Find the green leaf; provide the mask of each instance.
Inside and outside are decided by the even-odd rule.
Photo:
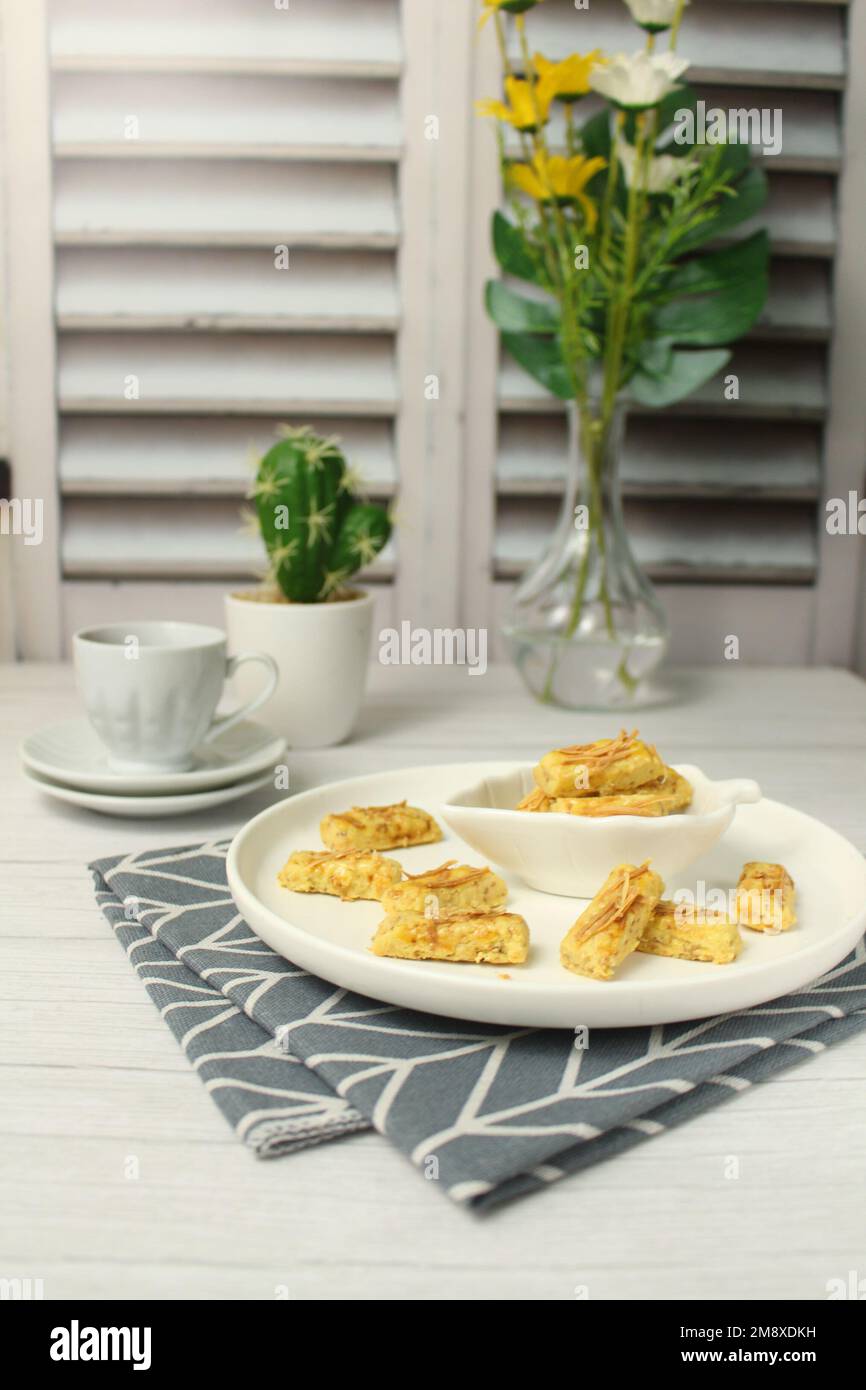
[[[553,333],[558,331],[560,322],[558,314],[552,305],[527,299],[517,294],[500,281],[487,281],[485,292],[485,305],[491,318],[503,331],[521,333]]]
[[[665,293],[682,294],[696,294],[722,290],[742,280],[749,280],[766,275],[769,259],[769,239],[766,230],[759,230],[749,237],[715,251],[703,253],[677,265],[665,284]]]
[[[586,157],[602,157],[609,163],[612,148],[610,115],[606,107],[584,123],[580,131],[580,139],[582,150]],[[606,168],[597,172],[587,184],[585,190],[588,196],[597,200],[602,197],[608,174]]]
[[[524,233],[497,210],[492,217],[492,242],[496,258],[503,271],[520,279],[543,285],[545,281],[544,274],[529,248]]]
[[[731,354],[725,349],[687,352],[673,351],[667,370],[662,376],[654,376],[640,370],[630,379],[629,388],[632,398],[642,404],[653,407],[664,407],[685,398],[716,374],[730,359]]]
[[[637,353],[642,372],[655,378],[662,378],[670,370],[673,354],[672,343],[667,339],[660,337],[642,342]]]
[[[768,288],[767,270],[769,255],[769,241],[765,231],[759,231],[747,239],[687,262],[676,269],[666,283],[665,293],[675,296],[655,311],[650,322],[653,334],[681,344],[708,346],[733,341],[752,327],[764,306]]]
[[[697,94],[693,88],[687,84],[683,84],[667,95],[658,106],[656,123],[657,141],[667,132],[668,128],[676,125],[676,119],[680,111],[694,111],[697,103]],[[685,151],[692,147],[689,141],[673,142],[673,148],[667,151],[674,154],[677,148],[681,148]]]
[[[527,334],[503,333],[502,338],[504,345],[520,366],[544,386],[549,391],[561,399],[568,400],[573,398],[573,389],[563,361],[558,339],[554,337],[541,337]]]
[[[730,182],[734,181],[749,167],[751,159],[751,147],[747,144],[734,141],[721,144],[718,172]]]
[[[605,108],[585,122],[580,129],[580,140],[583,152],[588,157],[599,156],[609,160],[611,148],[611,132],[609,109]]]
[[[726,291],[724,296],[715,294],[674,301],[663,307],[653,319],[653,330],[677,343],[705,346],[732,342],[748,331],[759,317],[766,295],[767,281],[763,280],[749,284],[742,282]]]
[[[758,212],[765,202],[767,194],[767,179],[763,171],[752,166],[735,186],[732,196],[726,196],[721,199],[716,214],[699,225],[677,242],[677,255],[691,249],[707,240],[721,236]]]

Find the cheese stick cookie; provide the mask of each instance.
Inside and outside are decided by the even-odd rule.
[[[525,920],[519,915],[503,912],[464,912],[436,918],[409,912],[397,912],[386,917],[379,926],[370,947],[374,954],[414,960],[436,960],[498,964],[521,964],[526,960],[529,943],[529,932]]]
[[[386,889],[399,882],[403,871],[400,864],[373,851],[348,851],[340,853],[325,851],[295,851],[278,875],[278,882],[284,887],[299,892],[334,895],[346,901],[361,899],[379,900]]]
[[[654,748],[640,741],[636,730],[629,735],[624,730],[614,739],[604,739],[589,744],[572,746],[555,750],[544,755],[533,770],[534,779],[542,792],[551,797],[579,797],[596,793],[605,794],[631,791],[646,783],[658,780],[664,773],[664,765]]]
[[[655,817],[677,813],[685,809],[691,802],[693,790],[687,779],[667,766],[659,779],[631,792],[573,797],[547,797],[539,788],[528,794],[518,805],[517,809],[539,812],[559,812],[588,817],[600,817],[624,815]]]
[[[391,915],[398,912],[408,912],[431,917],[444,917],[460,912],[489,911],[502,905],[507,897],[507,888],[503,880],[488,868],[476,868],[449,860],[437,868],[418,874],[408,876],[406,880],[389,886],[382,895],[382,901],[386,914]]]
[[[725,964],[735,960],[743,946],[738,925],[719,913],[696,911],[687,905],[668,901],[660,901],[655,905],[637,947],[639,952],[688,960]]]
[[[751,860],[744,865],[737,886],[737,915],[740,924],[759,931],[786,931],[796,924],[797,920],[794,909],[795,884],[783,865]]]
[[[660,877],[649,869],[648,863],[638,867],[626,864],[613,869],[596,895],[562,940],[560,951],[561,963],[567,970],[601,980],[610,980],[624,959],[636,949],[664,886]]]
[[[554,809],[554,799],[546,795],[537,787],[523,797],[514,809],[533,812],[547,812]]]
[[[320,824],[320,832],[323,843],[331,850],[362,849],[382,850],[435,842],[442,839],[442,831],[432,816],[420,809],[408,806],[405,800],[399,803],[385,806],[353,807],[347,812],[325,815]]]

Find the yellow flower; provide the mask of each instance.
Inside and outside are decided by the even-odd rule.
[[[482,14],[479,21],[479,28],[483,27],[491,16],[498,13],[505,12],[515,15],[522,15],[542,0],[482,0]]]
[[[559,156],[546,157],[540,150],[534,156],[531,165],[517,164],[510,169],[510,181],[520,189],[538,202],[578,202],[584,213],[588,231],[593,231],[597,220],[597,208],[584,191],[586,185],[598,171],[606,167],[606,161],[600,157],[587,158],[581,155],[569,157]]]
[[[536,130],[539,124],[544,125],[548,118],[550,99],[537,84],[534,91],[530,83],[508,75],[505,79],[507,104],[495,99],[486,99],[477,103],[477,109],[480,115],[490,116],[513,125],[518,131],[529,132]]]
[[[552,62],[539,53],[534,54],[535,68],[539,78],[539,86],[545,93],[549,100],[556,99],[568,103],[576,101],[590,90],[589,75],[592,68],[606,61],[600,50],[596,49],[585,55],[574,53],[560,63]]]

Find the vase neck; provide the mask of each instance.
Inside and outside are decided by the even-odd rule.
[[[621,504],[619,467],[625,420],[625,408],[618,402],[608,418],[604,420],[596,405],[582,411],[575,405],[568,406],[568,438],[567,495],[571,497],[573,506],[586,501],[590,495],[607,510],[619,510]]]

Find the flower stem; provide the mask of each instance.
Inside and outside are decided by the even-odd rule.
[[[648,173],[649,124],[639,115],[636,140],[634,175],[629,187],[623,253],[622,279],[610,301],[605,349],[605,365],[600,410],[595,418],[584,405],[580,417],[580,445],[587,464],[589,495],[589,527],[564,634],[566,639],[573,636],[582,617],[592,546],[596,545],[599,561],[599,594],[604,610],[606,631],[613,641],[616,636],[608,579],[607,540],[604,527],[602,474],[620,386],[637,262],[639,225]],[[554,648],[542,695],[545,701],[551,700],[560,653]],[[622,685],[631,692],[637,684],[628,672],[624,653],[616,673]],[[608,190],[612,189],[613,179],[608,179]]]
[[[611,141],[610,156],[600,219],[602,228],[599,252],[599,264],[607,270],[611,233],[611,212],[618,171],[617,137],[621,131],[624,121],[623,112],[617,112],[614,133]]]
[[[596,548],[600,563],[599,595],[604,609],[606,629],[610,638],[615,640],[615,628],[607,578],[607,560],[604,509],[604,493],[602,477],[605,465],[608,439],[599,419],[587,405],[579,410],[579,426],[577,444],[579,459],[586,464],[588,505],[588,528],[581,556],[576,583],[563,636],[567,640],[573,636],[579,624],[583,611],[593,549]],[[555,647],[552,651],[541,699],[548,703],[553,697],[553,687],[561,653]]]
[[[670,32],[669,51],[676,51],[678,35],[683,16],[686,0],[679,0]]]

